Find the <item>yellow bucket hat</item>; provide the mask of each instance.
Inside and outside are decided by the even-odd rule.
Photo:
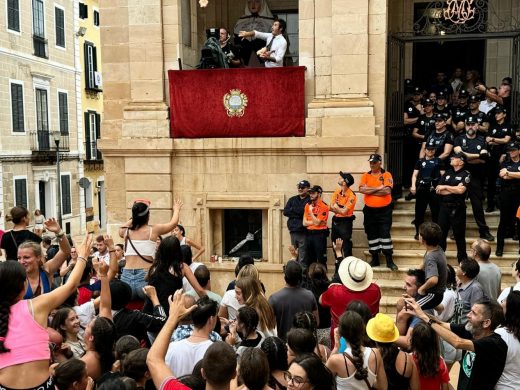
[[[399,332],[394,322],[391,317],[387,315],[379,312],[376,316],[368,321],[366,328],[367,335],[373,340],[377,342],[388,343],[393,342],[397,340],[399,336]]]

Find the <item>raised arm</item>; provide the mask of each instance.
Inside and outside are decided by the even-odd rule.
[[[201,287],[194,275],[190,267],[182,263],[182,268],[181,268],[183,275],[187,279],[190,284],[201,298],[207,295],[205,290]]]
[[[186,241],[188,245],[196,249],[197,251],[197,253],[193,256],[192,261],[194,261],[200,258],[205,251],[205,247],[204,246],[193,241],[189,239],[186,240]]]
[[[162,235],[171,232],[178,223],[179,222],[180,210],[183,204],[180,199],[175,199],[173,209],[174,211],[171,220],[165,224],[157,224],[153,226],[153,232],[157,235]]]
[[[54,233],[59,243],[59,250],[54,257],[43,265],[43,269],[50,275],[52,275],[59,270],[62,265],[65,261],[70,255],[71,248],[68,240],[65,234],[58,223],[55,218],[50,218],[43,223],[46,229]]]
[[[103,237],[106,245],[108,249],[109,253],[110,260],[109,261],[108,280],[111,281],[117,276],[119,268],[118,267],[118,261],[115,254],[115,249],[114,242],[111,236],[109,235],[104,235]]]
[[[172,334],[179,321],[193,310],[195,305],[188,309],[185,308],[182,290],[178,290],[169,300],[170,306],[169,316],[166,322],[152,346],[147,356],[147,363],[148,369],[152,377],[155,387],[160,389],[165,380],[173,376],[174,374],[165,362],[165,358],[166,354]]]
[[[84,239],[81,245],[77,247],[78,255],[78,260],[66,283],[48,293],[39,296],[33,299],[34,315],[38,323],[44,327],[47,327],[49,313],[55,308],[61,305],[75,290],[80,282],[83,273],[87,262],[86,258],[88,257],[92,243],[92,235],[87,234]]]
[[[109,266],[103,261],[97,261],[92,264],[101,283],[100,301],[99,312],[99,316],[107,318],[112,320],[111,301],[110,283],[108,278]]]

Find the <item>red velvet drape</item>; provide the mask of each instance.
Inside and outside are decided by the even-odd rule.
[[[171,136],[177,138],[249,137],[273,137],[304,136],[304,77],[305,67],[285,67],[281,68],[254,68],[169,71]],[[224,104],[224,96],[234,89],[238,89],[247,96],[248,102],[242,117],[229,117]]]

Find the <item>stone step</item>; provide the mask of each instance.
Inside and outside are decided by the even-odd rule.
[[[413,237],[415,234],[415,226],[410,223],[402,222],[397,222],[392,224],[391,234],[397,236],[409,236]],[[477,224],[474,222],[467,222],[466,227],[466,235],[468,236],[479,237],[479,230]],[[496,235],[497,230],[499,225],[490,225],[488,222],[488,226],[492,235]]]
[[[414,206],[409,209],[394,209],[392,218],[394,223],[401,223],[399,222],[407,223],[411,223],[415,216],[414,213]],[[496,211],[492,213],[485,213],[486,223],[493,226],[498,226],[499,220],[499,212]],[[475,224],[475,221],[471,207],[468,207],[466,215],[468,224]],[[429,211],[427,211],[425,219],[427,220],[431,220]]]
[[[393,245],[395,249],[402,250],[419,250],[423,248],[418,241],[414,239],[413,235],[411,236],[392,236]],[[506,239],[504,247],[504,253],[518,254],[519,246],[518,241],[514,241],[511,239]],[[448,238],[447,243],[447,251],[455,251],[456,249],[455,241]],[[472,242],[478,238],[478,236],[466,237],[467,246],[467,250],[469,250]],[[494,253],[496,246],[496,240],[490,243],[492,249],[492,253]]]

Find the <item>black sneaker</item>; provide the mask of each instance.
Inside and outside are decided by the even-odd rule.
[[[415,198],[415,195],[410,192],[410,193],[407,194],[404,199],[407,201],[409,201]]]
[[[373,257],[369,264],[371,267],[375,267],[380,266],[380,262],[378,258],[377,257]]]
[[[495,239],[493,235],[491,235],[489,231],[485,233],[480,235],[480,238],[484,239],[488,241],[494,241]]]
[[[387,261],[387,267],[391,269],[392,271],[396,271],[398,270],[398,266],[392,261]]]
[[[503,248],[497,248],[495,254],[498,257],[502,257],[503,255]]]
[[[495,207],[493,206],[488,206],[485,210],[486,213],[490,213],[495,211]]]
[[[414,239],[418,241],[419,239],[419,235],[417,232],[414,236]]]

